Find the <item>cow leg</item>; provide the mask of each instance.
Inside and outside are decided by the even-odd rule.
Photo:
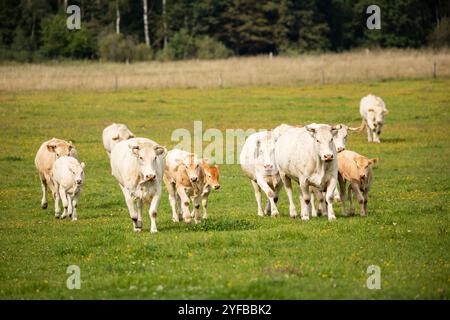
[[[363,195],[364,201],[363,206],[365,214],[367,214],[367,210],[368,194],[368,189],[367,187],[364,191]]]
[[[157,213],[158,208],[162,194],[162,191],[160,187],[159,187],[156,194],[152,199],[150,205],[149,211],[150,221],[151,219],[150,233],[156,233],[157,231],[156,221]]]
[[[380,143],[380,141],[379,136],[377,132],[373,132],[373,142]]]
[[[327,211],[327,206],[325,201],[326,195],[325,193],[319,190],[318,190],[314,193],[317,195],[318,201],[318,210],[317,215],[320,216],[324,215]],[[312,200],[311,203],[312,205]]]
[[[59,188],[59,195],[61,199],[63,207],[63,213],[60,217],[61,219],[65,219],[68,215],[68,196],[66,193],[65,189],[61,186]]]
[[[300,188],[299,193],[299,197],[301,205],[301,219],[304,221],[308,221],[310,216],[311,206],[311,195],[310,188],[309,184],[305,180],[300,177],[299,178],[299,184]]]
[[[372,130],[371,130],[367,124],[366,123],[366,128],[368,136],[368,142],[372,142],[373,140]]]
[[[135,203],[134,202],[130,193],[127,188],[126,188],[119,184],[122,190],[128,209],[131,220],[132,218],[133,226],[133,230],[136,232],[140,232],[142,229],[142,219],[139,225],[138,215],[136,211]]]
[[[263,177],[258,177],[257,175],[257,182],[258,184],[265,193],[267,197],[270,204],[271,214],[272,217],[277,217],[279,214],[277,207],[274,201],[275,195],[275,193],[265,180]]]
[[[353,189],[351,183],[350,183],[348,187],[348,197],[350,204],[350,214],[351,216],[355,215],[355,211],[353,195]]]
[[[200,199],[201,195],[197,193],[193,195],[193,206],[194,220],[196,224],[200,223],[201,221],[199,214],[200,203]]]
[[[182,212],[183,214],[183,218],[186,223],[191,223],[191,215],[189,210],[189,206],[190,200],[183,186],[177,186],[177,192],[180,198]]]
[[[288,197],[290,210],[290,217],[292,218],[296,218],[297,214],[295,204],[293,198],[292,188],[291,179],[287,176],[283,174],[280,173],[280,176],[285,188],[286,193]]]
[[[72,216],[72,221],[76,221],[77,219],[77,209],[79,193],[78,193],[74,195],[72,202],[72,209],[73,207]]]
[[[171,207],[172,213],[172,221],[175,222],[179,222],[179,217],[177,211],[177,196],[174,184],[172,188],[170,188],[169,195],[169,202]]]
[[[328,218],[329,222],[330,221],[336,220],[333,207],[334,197],[334,193],[336,188],[337,182],[335,178],[333,176],[328,183],[325,196]]]
[[[47,182],[44,176],[40,174],[39,175],[41,186],[42,193],[41,206],[42,209],[47,209],[48,205],[47,198]]]
[[[137,215],[137,226],[141,228],[142,230],[143,226],[143,219],[142,215],[143,203],[142,199],[139,198],[134,201]]]
[[[68,214],[69,218],[71,218],[73,213],[72,197],[68,192],[67,194],[68,210]]]
[[[262,202],[261,189],[257,182],[253,180],[251,180],[252,185],[254,189],[256,202],[257,202],[258,212],[258,216],[264,216],[263,210],[262,207]]]
[[[59,186],[57,186],[56,189],[58,190],[54,191],[51,192],[53,192],[54,202],[55,214],[55,218],[60,218],[61,214],[61,210],[59,206],[60,196],[59,190]],[[54,187],[50,188],[52,189],[56,188]]]
[[[352,185],[353,191],[356,195],[357,198],[360,205],[360,214],[361,216],[365,216],[366,214],[364,208],[364,197],[360,189],[358,184],[355,182],[353,182]]]
[[[343,216],[347,216],[346,207],[345,200],[346,202],[346,180],[339,174],[338,173],[338,178],[340,193],[340,197],[342,205],[342,214]]]
[[[203,215],[202,219],[207,219],[208,217],[207,209],[208,205],[208,201],[209,193],[207,192],[202,194],[202,201]]]
[[[313,217],[317,217],[317,211],[315,205],[315,201],[314,192],[310,187],[311,197],[311,216]]]

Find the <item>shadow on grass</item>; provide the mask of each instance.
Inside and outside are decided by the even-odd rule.
[[[406,139],[402,138],[395,137],[393,138],[381,138],[381,143],[385,142],[386,143],[397,143],[406,142]]]

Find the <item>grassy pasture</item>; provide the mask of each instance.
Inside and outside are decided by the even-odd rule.
[[[197,298],[204,299],[239,298],[270,299],[375,298],[448,299],[450,295],[450,175],[450,107],[450,80],[392,81],[307,87],[143,90],[110,92],[88,91],[4,91],[0,93],[0,170],[0,298],[75,298]],[[253,189],[237,165],[221,165],[221,190],[210,195],[210,221],[195,226],[172,222],[166,191],[160,206],[157,222],[159,232],[153,236],[148,232],[149,222],[147,211],[144,217],[145,232],[134,234],[120,189],[111,174],[108,161],[101,142],[102,129],[112,122],[124,122],[138,135],[146,136],[170,147],[175,144],[169,140],[175,128],[192,129],[194,120],[203,120],[203,128],[271,128],[283,122],[290,123],[325,122],[358,125],[360,121],[358,110],[359,99],[370,92],[383,97],[390,111],[379,145],[366,143],[366,134],[354,134],[349,137],[347,148],[379,159],[372,191],[369,196],[368,217],[340,218],[340,205],[336,205],[337,221],[330,223],[323,217],[306,222],[289,219],[286,195],[283,190],[280,201],[281,218],[257,217]],[[86,162],[86,185],[80,199],[77,222],[54,220],[51,201],[48,210],[40,209],[40,187],[32,160],[41,142],[54,136],[75,141],[81,159]],[[368,265],[381,266],[382,290],[370,290],[366,287]],[[81,290],[68,290],[66,268],[73,264],[80,266],[82,283]]]

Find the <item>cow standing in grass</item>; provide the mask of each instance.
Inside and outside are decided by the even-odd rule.
[[[345,217],[347,213],[345,205],[346,197],[346,182],[349,182],[348,191],[348,196],[350,203],[350,214],[354,216],[353,192],[360,203],[360,212],[361,216],[365,216],[367,213],[367,209],[368,193],[372,184],[373,176],[372,168],[374,164],[378,162],[377,158],[370,159],[355,152],[346,150],[338,154],[338,160],[339,174],[338,178],[340,187],[340,195],[342,203],[342,213]]]
[[[311,216],[314,217],[319,216],[323,213],[327,212],[327,209],[325,199],[325,194],[315,187],[310,187],[312,192],[311,197]],[[339,124],[334,127],[337,128],[337,133],[333,136],[333,140],[337,153],[342,152],[346,147],[347,138],[349,132],[358,131],[360,128],[355,128],[349,127],[343,124]],[[323,126],[331,128],[331,126],[326,124],[314,124],[316,123],[308,125],[308,127],[317,128]],[[334,200],[337,201],[341,198],[337,189],[337,187],[334,192]],[[316,210],[314,198],[314,194],[316,195],[319,201],[318,210]]]
[[[167,152],[166,165],[164,173],[164,180],[169,196],[169,200],[172,211],[172,219],[175,223],[179,221],[179,216],[177,212],[177,203],[179,199],[183,218],[186,223],[191,223],[191,213],[189,209],[191,198],[193,203],[193,214],[195,223],[201,222],[199,214],[200,201],[205,185],[205,172],[201,164],[201,160],[194,154],[178,149],[174,149]]]
[[[282,186],[280,176],[278,172],[274,154],[275,144],[275,139],[272,131],[265,131],[255,133],[249,136],[241,150],[240,159],[241,168],[251,181],[253,187],[258,208],[258,216],[264,216],[261,195],[261,190],[265,193],[268,199],[266,210],[266,214],[271,214],[272,218],[278,216],[279,214],[276,204],[278,200],[279,192]]]
[[[132,139],[121,141],[111,150],[111,162],[112,174],[118,181],[124,195],[131,219],[132,219],[134,231],[138,232],[142,230],[142,211],[143,203],[150,203],[149,214],[151,221],[150,233],[157,233],[156,221],[157,211],[162,193],[162,184],[164,168],[164,157],[167,152],[166,148],[149,139],[143,138],[132,138]]]
[[[47,198],[47,187],[49,187],[55,200],[57,193],[57,189],[55,189],[52,179],[52,170],[54,162],[61,156],[77,156],[76,150],[71,141],[66,141],[61,139],[53,138],[43,143],[42,143],[35,157],[35,165],[38,171],[41,184],[42,196],[41,205],[42,209],[46,209],[48,205]],[[59,202],[55,201],[55,211],[57,208]]]
[[[373,142],[380,143],[380,137],[379,139],[384,122],[384,117],[388,112],[384,102],[381,98],[371,94],[361,99],[360,104],[360,112],[362,119],[361,129],[366,127],[369,142]]]
[[[114,123],[107,127],[103,131],[103,142],[104,148],[110,158],[111,152],[115,145],[121,141],[130,139],[135,137],[134,135],[128,128],[125,124],[118,124]]]
[[[55,203],[55,216],[59,216],[61,213],[59,209],[59,197],[63,205],[64,211],[60,218],[64,220],[67,216],[72,217],[73,221],[77,220],[77,212],[78,198],[81,192],[84,181],[84,170],[85,166],[84,162],[80,163],[76,158],[68,156],[59,157],[54,163],[52,170],[52,178],[56,192]]]
[[[316,128],[312,128],[306,126],[302,128],[293,128],[289,129],[279,137],[275,145],[275,159],[282,182],[283,180],[290,205],[290,217],[295,218],[297,214],[295,205],[293,200],[291,180],[299,182],[300,190],[301,212],[302,220],[309,220],[311,209],[311,195],[310,186],[313,186],[326,193],[325,198],[327,205],[328,220],[335,220],[333,205],[333,196],[337,183],[337,176],[338,170],[336,150],[334,145],[333,138],[337,134],[338,127],[323,126]]]

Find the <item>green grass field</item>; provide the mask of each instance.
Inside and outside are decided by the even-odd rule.
[[[393,81],[292,88],[177,89],[106,92],[81,91],[0,92],[0,169],[2,173],[0,192],[0,299],[94,298],[199,299],[324,299],[450,299],[450,90],[450,80],[426,81]],[[221,190],[210,195],[209,221],[196,226],[172,222],[166,191],[159,209],[157,223],[159,232],[153,236],[149,231],[149,218],[145,207],[144,232],[134,234],[122,194],[110,171],[109,163],[101,141],[102,128],[113,122],[125,122],[133,132],[172,147],[175,143],[170,141],[171,132],[177,128],[193,129],[193,120],[203,120],[203,130],[210,128],[272,128],[283,122],[294,124],[312,122],[343,123],[355,126],[360,124],[358,108],[360,98],[370,92],[384,98],[389,111],[380,144],[367,144],[365,133],[351,134],[346,147],[371,157],[379,157],[372,190],[369,196],[368,217],[340,218],[340,203],[335,206],[337,221],[330,223],[323,217],[306,222],[289,219],[286,194],[282,191],[279,208],[281,215],[278,219],[258,217],[252,187],[237,165],[221,165]],[[53,137],[75,140],[80,160],[86,162],[86,185],[80,199],[77,222],[54,220],[52,199],[47,210],[40,209],[40,187],[33,161],[39,144]],[[80,291],[66,289],[67,267],[72,264],[80,266],[82,283]],[[378,265],[381,269],[382,289],[370,291],[366,286],[368,265]]]

